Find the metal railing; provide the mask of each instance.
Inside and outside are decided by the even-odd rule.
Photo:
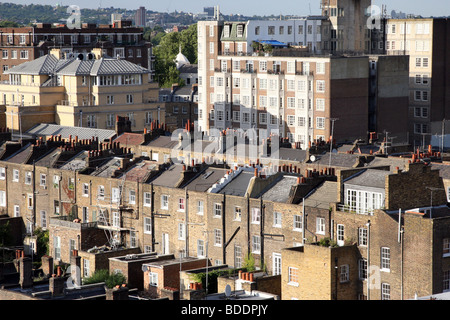
[[[338,204],[336,207],[339,212],[343,212],[356,214],[363,215],[373,215],[374,213],[374,209],[362,210],[353,206],[341,204]]]

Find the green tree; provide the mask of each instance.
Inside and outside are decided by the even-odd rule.
[[[166,34],[162,37],[160,43],[154,49],[154,54],[156,59],[155,68],[156,78],[159,83],[160,87],[169,87],[173,84],[177,82],[180,86],[184,85],[184,81],[179,76],[179,72],[176,68],[175,60],[181,48],[181,50],[191,63],[193,64],[197,63],[197,24],[189,26],[191,27],[178,33],[174,32]]]

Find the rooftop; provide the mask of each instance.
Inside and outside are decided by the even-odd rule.
[[[43,123],[35,126],[27,131],[25,134],[35,137],[47,137],[60,135],[64,139],[69,139],[71,135],[73,137],[77,137],[81,140],[85,139],[98,138],[100,142],[108,139],[112,139],[116,134],[115,130],[110,130],[91,128],[80,127],[64,126],[53,124],[49,124]]]
[[[290,193],[292,186],[297,185],[297,178],[298,177],[294,176],[285,175],[273,185],[271,186],[269,190],[262,195],[263,199],[269,201],[285,203],[289,198]]]
[[[227,173],[227,169],[221,168],[209,167],[200,175],[186,185],[187,190],[192,191],[206,192],[209,188],[220,180]]]
[[[75,75],[73,76],[84,75],[91,76],[125,74],[145,74],[149,72],[149,70],[138,65],[123,59],[104,58],[89,60],[81,60],[75,57],[67,59],[59,59],[50,53],[34,60],[25,62],[6,71],[5,74],[17,74],[40,75],[52,75],[56,74],[61,75]]]
[[[356,175],[350,178],[344,182],[345,184],[361,186],[379,188],[385,189],[385,177],[391,173],[390,171],[370,169],[367,169]]]

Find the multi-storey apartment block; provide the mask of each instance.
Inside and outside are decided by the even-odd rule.
[[[304,149],[309,143],[318,139],[328,140],[331,135],[336,139],[366,139],[370,130],[398,132],[406,128],[407,106],[408,64],[404,61],[382,60],[383,65],[392,65],[398,72],[387,75],[391,69],[385,67],[375,70],[378,58],[365,56],[351,57],[338,55],[332,56],[321,56],[299,49],[282,49],[278,51],[274,48],[272,52],[255,52],[247,47],[244,32],[242,41],[238,42],[235,34],[240,26],[245,30],[251,27],[236,22],[230,25],[221,21],[199,22],[198,40],[199,64],[199,126],[202,131],[208,131],[212,128],[222,130],[228,128],[278,130],[283,137],[287,137],[292,142],[300,142]],[[396,109],[395,119],[399,122],[388,125],[382,121],[381,111],[386,109],[386,104]],[[388,92],[379,88],[391,87],[397,90]],[[332,124],[338,119],[338,124],[333,128]],[[229,36],[226,28],[231,28]],[[369,122],[376,124],[369,127]],[[372,104],[369,109],[369,98]]]
[[[0,28],[0,50],[2,55],[1,59],[0,80],[8,80],[8,76],[4,74],[4,72],[24,62],[34,60],[49,53],[52,48],[60,48],[65,55],[69,56],[75,56],[80,53],[89,53],[95,48],[102,48],[102,55],[116,58],[118,56],[131,62],[142,66],[151,70],[151,74],[153,74],[154,57],[152,53],[151,43],[147,42],[143,39],[143,29],[131,26],[131,21],[118,21],[111,25],[82,24],[79,29],[71,29],[66,26],[52,27],[52,24],[39,23],[31,27],[9,28]]]
[[[16,132],[24,132],[35,125],[42,123],[54,123],[65,126],[75,126],[104,129],[109,128],[114,128],[116,116],[127,116],[131,122],[132,129],[137,131],[142,130],[146,127],[150,128],[151,122],[156,119],[162,123],[161,108],[158,104],[158,93],[157,84],[152,82],[149,78],[149,70],[143,67],[122,59],[103,57],[101,49],[96,49],[90,53],[71,58],[64,58],[60,49],[54,49],[52,53],[41,57],[35,60],[26,62],[7,71],[10,80],[1,84],[1,102],[5,109],[6,115],[6,126]]]
[[[428,19],[386,19],[385,28],[381,31],[385,38],[385,52],[389,55],[410,55],[409,71],[410,75],[409,86],[409,130],[411,137],[411,144],[417,146],[428,145],[431,134],[441,133],[441,121],[450,117],[448,86],[448,81],[450,64],[448,57],[450,24],[447,19],[432,18]],[[437,123],[436,129],[432,130],[432,123]]]

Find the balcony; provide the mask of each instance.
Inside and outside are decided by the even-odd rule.
[[[74,219],[73,217],[69,216],[62,216],[58,217],[51,217],[50,220],[50,225],[63,227],[66,228],[79,230],[91,228],[95,228],[99,227],[97,222],[93,222],[83,223],[79,222],[78,223],[79,219]]]
[[[342,212],[350,213],[355,214],[371,216],[375,213],[373,212],[377,209],[365,208],[358,208],[354,206],[347,205],[341,204],[337,204],[336,209],[337,211]]]

